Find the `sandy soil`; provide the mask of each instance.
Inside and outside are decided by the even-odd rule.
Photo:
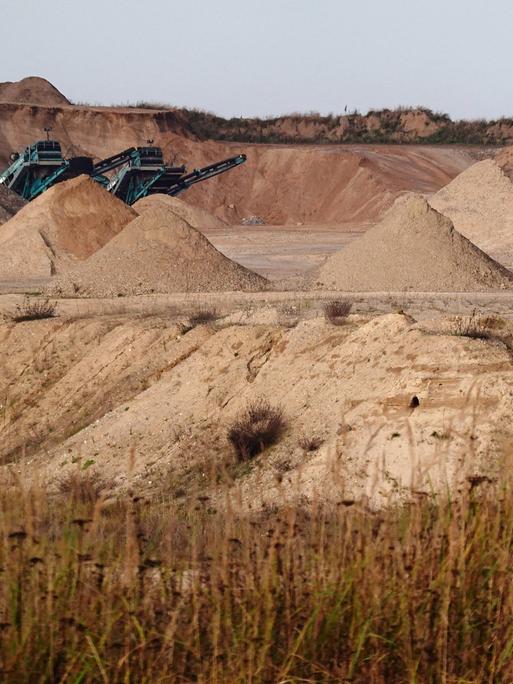
[[[334,225],[315,224],[292,227],[276,226],[226,226],[222,228],[201,230],[215,246],[228,257],[271,280],[279,280],[302,274],[322,264],[327,257],[348,245],[353,240],[361,235],[362,224]]]

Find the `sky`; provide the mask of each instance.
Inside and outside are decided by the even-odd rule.
[[[371,108],[423,105],[449,114],[454,118],[493,118],[513,115],[513,92],[511,40],[513,1],[505,0],[272,0],[0,0],[0,42],[3,54],[0,63],[0,81],[14,81],[29,75],[44,76],[73,101],[107,105],[150,101],[209,110],[224,116],[268,116],[294,112],[342,113],[346,107],[364,112]]]

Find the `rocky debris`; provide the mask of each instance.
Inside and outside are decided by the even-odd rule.
[[[258,216],[253,215],[242,219],[241,224],[244,225],[250,226],[257,225],[265,225],[265,223],[264,219]]]

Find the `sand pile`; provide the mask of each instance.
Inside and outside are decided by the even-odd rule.
[[[87,260],[52,283],[50,291],[67,295],[108,297],[108,296],[156,293],[245,290],[262,289],[267,281],[263,278],[225,257],[199,232],[170,210],[161,207],[144,213],[127,226],[103,248]]]
[[[318,283],[325,287],[350,291],[459,291],[490,290],[513,287],[513,274],[492,259],[455,230],[450,220],[431,208],[425,199],[416,195],[409,195],[399,198],[380,223],[350,245],[327,260],[316,275]]]
[[[191,205],[184,201],[178,198],[163,194],[155,194],[144,198],[136,202],[132,207],[140,214],[159,208],[167,208],[172,211],[177,216],[185,221],[191,226],[198,229],[225,228],[226,223],[211,213],[199,207]]]
[[[5,186],[0,184],[0,225],[6,222],[26,205],[26,201],[17,194]]]
[[[495,259],[513,270],[513,183],[494,160],[489,159],[475,164],[458,176],[428,200],[433,208],[449,217],[458,231],[476,245]]]
[[[8,82],[0,83],[0,102],[19,103],[35,104],[39,105],[50,106],[69,105],[70,103],[66,97],[46,79],[38,77],[28,77],[16,82]]]
[[[0,228],[0,280],[39,278],[62,272],[79,260],[84,260],[103,246],[137,215],[135,211],[107,192],[99,185],[86,176],[81,176],[55,186],[27,205]]]

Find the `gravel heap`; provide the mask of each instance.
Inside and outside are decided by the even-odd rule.
[[[513,183],[494,160],[489,159],[475,164],[459,175],[451,182],[428,200],[432,207],[449,217],[459,232],[498,261],[513,270]]]
[[[318,286],[346,291],[472,291],[493,290],[513,287],[513,274],[495,261],[455,230],[450,220],[431,208],[423,197],[411,194],[399,198],[381,222],[345,248],[328,259],[313,276]]]
[[[134,220],[106,245],[87,260],[54,281],[49,288],[50,294],[95,297],[107,297],[157,293],[256,290],[264,288],[267,283],[265,279],[224,256],[197,230],[180,218],[171,210],[162,207],[146,212]]]
[[[172,211],[177,216],[185,221],[191,226],[199,229],[226,228],[226,223],[211,213],[199,207],[191,205],[184,201],[178,198],[163,194],[154,194],[137,201],[133,206],[136,212],[141,215],[147,211],[152,211],[158,208],[166,208]]]
[[[132,209],[106,191],[97,183],[85,175],[56,185],[25,206],[14,216],[0,227],[0,280],[25,279],[46,277],[56,273],[61,273],[78,261],[86,259],[103,246],[137,215]]]

